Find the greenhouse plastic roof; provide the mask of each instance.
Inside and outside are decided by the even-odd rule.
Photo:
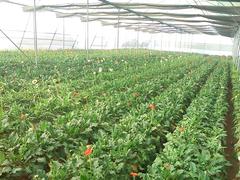
[[[120,27],[152,33],[157,33],[161,32],[170,33],[181,33],[198,34],[200,33],[212,35],[220,35],[230,37],[234,36],[238,29],[240,21],[240,3],[236,0],[220,0],[216,1],[212,0],[164,0],[150,0],[146,1],[142,0],[89,0],[89,5],[87,5],[87,1],[80,3],[76,0],[42,0],[37,3],[37,11],[50,11],[56,13],[57,18],[78,17],[84,22],[89,21],[100,21],[104,25],[110,25],[116,27]],[[25,12],[29,12],[33,11],[32,0],[21,0],[21,2],[12,0],[0,0],[0,2],[5,2],[15,4],[22,6]]]

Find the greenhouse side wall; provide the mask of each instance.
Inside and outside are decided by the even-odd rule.
[[[238,69],[239,71],[240,65],[240,51],[239,53],[240,47],[240,29],[238,29],[238,30],[234,37],[233,42],[234,40],[233,45],[233,58],[234,62]]]

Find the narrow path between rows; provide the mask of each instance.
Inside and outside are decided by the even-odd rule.
[[[234,146],[236,142],[236,138],[234,136],[234,127],[233,116],[233,112],[234,108],[232,98],[232,82],[231,78],[229,78],[228,87],[227,102],[228,100],[228,109],[225,120],[225,129],[227,134],[226,141],[225,156],[229,163],[231,164],[227,169],[226,179],[228,180],[232,180],[236,179],[236,175],[238,171],[239,167],[239,163],[234,150]],[[228,76],[231,77],[231,75]]]

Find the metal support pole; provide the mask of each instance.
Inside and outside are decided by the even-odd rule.
[[[50,50],[56,35],[57,31],[57,29],[56,29],[51,40],[48,50]]]
[[[187,51],[189,54],[190,50],[190,34],[187,34]]]
[[[101,49],[103,49],[103,40],[104,42],[103,38],[103,34],[101,37]]]
[[[87,25],[86,30],[86,36],[87,34],[86,41],[86,46],[87,56],[87,60],[89,60],[89,0],[87,0],[87,22],[86,27]]]
[[[177,33],[175,33],[175,46],[174,44],[175,48],[174,46],[175,51],[174,49],[175,53],[177,50]]]
[[[19,48],[15,42],[14,44],[14,42],[1,28],[0,31],[13,45],[24,55],[24,56],[30,59],[29,56],[26,55],[20,48],[20,46]]]
[[[78,36],[78,34],[72,46],[72,48],[73,50],[77,42]]]
[[[155,51],[157,43],[154,37],[153,44],[153,48]]]
[[[193,53],[193,34],[191,34],[191,38],[190,47],[190,52]]]
[[[189,45],[190,53],[192,53],[192,34],[189,35],[190,40]]]
[[[117,30],[117,49],[119,49],[119,34],[120,36],[119,32],[120,33],[119,29],[120,23],[119,12],[120,14],[120,9],[118,9],[118,17]]]
[[[186,34],[185,37],[185,51],[188,52],[188,34]]]
[[[170,45],[171,47],[170,39],[172,38],[169,38],[167,44],[168,42],[168,50],[169,52],[171,48]],[[170,34],[169,36],[171,36]]]
[[[87,42],[86,44],[87,40],[87,33],[86,26],[87,22],[84,22],[84,49],[87,50]]]
[[[34,0],[34,5],[33,20],[34,35],[34,44],[35,58],[35,62],[37,66],[38,63],[38,53],[37,38],[37,24],[36,9],[36,0]]]
[[[239,70],[239,51],[240,47],[239,49],[240,45],[240,41],[239,40],[240,36],[239,31],[237,35],[237,39],[236,52],[237,59],[236,62],[237,70]]]
[[[186,52],[186,36],[187,35],[183,34],[183,52]]]
[[[160,44],[161,42],[160,48],[162,52],[162,32],[160,38],[161,38],[160,41],[161,41]]]
[[[95,41],[97,37],[97,34],[95,34],[95,35],[90,46],[90,50],[94,44]]]
[[[180,35],[180,52],[182,52],[182,32]]]
[[[62,41],[63,51],[65,48],[65,18],[62,19],[63,29],[63,43]]]
[[[138,24],[137,35],[137,50],[139,47],[139,26]]]
[[[238,34],[237,36],[237,41],[236,50],[236,54],[237,58],[236,56],[236,63],[237,69],[239,72],[239,57],[240,43],[239,38],[240,38]]]
[[[28,25],[30,20],[31,14],[29,14],[27,22],[25,26],[25,28],[20,42],[19,48],[21,48],[25,35],[25,34],[27,30]]]
[[[236,52],[237,56],[237,64],[236,62],[237,66],[236,64],[238,72],[239,70],[239,56],[240,50],[240,46],[239,35],[237,38],[237,51],[236,49],[237,53]]]
[[[206,42],[204,37],[204,53],[206,53]]]

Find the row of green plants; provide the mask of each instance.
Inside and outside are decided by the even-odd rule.
[[[68,85],[73,85],[78,84],[78,87],[82,87],[86,88],[98,84],[102,81],[113,80],[117,77],[118,78],[125,78],[126,72],[135,72],[139,72],[149,66],[149,69],[152,69],[154,62],[156,62],[155,67],[159,67],[159,61],[152,60],[151,62],[147,63],[149,61],[147,59],[139,55],[137,60],[131,60],[136,57],[132,56],[132,59],[128,59],[127,56],[123,59],[108,59],[96,57],[94,59],[86,61],[78,54],[73,55],[69,57],[69,53],[63,54],[60,57],[58,53],[53,55],[49,52],[46,52],[46,55],[40,56],[40,62],[37,68],[35,68],[35,63],[31,61],[24,61],[18,56],[13,60],[11,62],[11,56],[9,57],[4,53],[5,58],[9,58],[7,64],[4,60],[0,61],[1,65],[1,73],[4,78],[7,74],[7,83],[17,90],[19,86],[21,87],[27,85],[23,82],[19,83],[13,80],[20,80],[18,79],[27,80],[30,78],[37,80],[38,84],[44,81],[68,82],[71,81]],[[88,61],[98,65],[98,67],[94,68],[90,65],[89,65]],[[141,59],[144,63],[139,63]],[[31,84],[31,80],[27,82]],[[152,59],[154,57],[148,57]]]
[[[97,101],[92,101],[92,103],[81,103],[81,94],[75,91],[66,94],[66,91],[70,91],[68,89],[64,89],[60,92],[59,92],[63,85],[59,88],[57,93],[53,94],[48,92],[48,96],[45,98],[41,97],[37,102],[37,100],[31,104],[32,98],[34,97],[28,96],[34,94],[32,93],[39,95],[35,92],[33,92],[28,89],[22,93],[16,93],[18,99],[12,93],[6,94],[3,100],[9,104],[15,105],[14,102],[19,99],[18,105],[16,103],[15,114],[9,113],[13,120],[21,112],[23,117],[27,115],[31,117],[31,122],[36,123],[36,119],[41,119],[42,116],[47,120],[52,121],[56,116],[54,115],[61,113],[68,113],[67,109],[72,113],[75,108],[80,112],[74,116],[81,116],[82,113],[85,119],[89,117],[93,119],[94,114],[89,114],[88,111],[92,112],[94,108],[100,111],[95,111],[95,116],[101,113],[101,118],[108,118],[105,116],[117,115],[125,113],[135,105],[144,101],[145,102],[155,95],[159,92],[158,88],[164,89],[167,84],[175,81],[183,76],[185,71],[190,69],[195,66],[199,65],[199,63],[195,63],[195,65],[191,66],[188,60],[188,66],[184,67],[180,67],[174,66],[179,70],[173,70],[172,73],[167,80],[164,79],[165,73],[161,74],[153,74],[154,77],[146,83],[137,83],[135,82],[130,85],[134,85],[134,87],[122,92],[121,91],[115,95],[116,94],[111,94],[98,98]],[[70,105],[65,107],[65,111],[61,112],[63,110],[62,99],[66,100],[63,104]],[[44,94],[44,89],[35,88],[39,92]],[[92,98],[90,100],[95,99],[90,91],[88,96]],[[20,112],[20,108],[19,106],[24,107],[26,110]],[[103,92],[107,93],[113,89],[108,89]],[[25,129],[21,127],[22,134]],[[125,84],[121,84],[123,85],[118,88],[122,88]],[[56,109],[58,104],[60,109]],[[12,128],[16,130],[16,126]],[[7,128],[3,131],[7,132]],[[19,107],[19,112],[16,111]],[[15,120],[12,124],[15,125]],[[83,93],[88,93],[86,92],[80,92]],[[19,116],[20,120],[22,118]],[[151,71],[148,72],[151,74]],[[180,65],[182,66],[182,62]]]
[[[97,141],[92,144],[82,144],[77,151],[67,158],[66,162],[51,161],[50,166],[50,172],[46,175],[53,179],[68,179],[72,178],[79,179],[79,178],[86,179],[109,179],[113,178],[120,179],[126,179],[130,176],[137,176],[138,172],[143,172],[147,170],[146,168],[152,161],[161,147],[166,138],[165,135],[174,128],[175,123],[177,122],[184,113],[191,101],[196,95],[217,63],[215,61],[206,63],[190,73],[182,79],[175,83],[169,86],[167,90],[152,99],[150,104],[141,103],[137,110],[132,111],[126,116],[119,120],[119,122],[109,129],[109,132],[99,131],[97,134]],[[90,156],[86,156],[82,153],[86,150],[91,152]]]
[[[224,149],[222,143],[224,141],[226,134],[224,130],[224,121],[227,110],[227,103],[226,99],[227,95],[227,84],[229,80],[229,67],[227,63],[223,63],[219,66],[218,66],[200,92],[197,98],[193,101],[188,109],[186,114],[183,119],[177,126],[176,130],[174,132],[167,135],[167,142],[162,153],[159,154],[150,168],[148,174],[144,176],[147,179],[223,179],[225,170],[227,163],[224,156]]]
[[[191,56],[153,52],[139,51],[138,54],[125,51],[120,53],[110,51],[106,52],[92,52],[92,60],[85,61],[83,57],[84,52],[67,52],[40,52],[41,60],[37,68],[32,61],[23,59],[15,53],[9,52],[0,53],[0,95],[0,132],[1,136],[0,145],[0,177],[7,179],[22,179],[26,178],[37,179],[130,179],[128,178],[165,179],[172,178],[178,179],[199,178],[206,179],[211,178],[219,179],[223,176],[226,163],[223,157],[221,142],[224,135],[222,118],[225,110],[226,102],[225,98],[228,67],[227,64],[213,60],[209,58],[196,55]],[[192,133],[195,146],[187,139]],[[9,63],[3,60],[9,58]],[[204,168],[207,163],[208,171]],[[201,142],[197,140],[201,137]]]
[[[150,103],[151,99],[158,96],[170,86],[186,76],[197,73],[196,68],[204,69],[202,63],[212,63],[199,60],[202,56],[197,56],[190,60],[186,56],[181,57],[165,55],[165,59],[163,61],[164,54],[160,54],[134,55],[135,60],[121,59],[120,61],[125,63],[119,65],[113,64],[116,60],[114,56],[105,61],[107,67],[117,67],[115,71],[99,72],[95,75],[90,71],[95,65],[83,72],[76,74],[81,68],[74,63],[82,60],[76,58],[77,52],[72,55],[75,59],[63,59],[69,56],[70,51],[60,57],[59,61],[53,59],[59,56],[58,53],[49,56],[49,52],[43,53],[42,57],[48,60],[42,60],[37,68],[28,61],[24,61],[16,55],[16,60],[10,59],[10,62],[3,61],[3,58],[14,58],[15,56],[7,52],[8,56],[4,52],[1,56],[1,67],[4,72],[1,76],[0,89],[1,96],[0,101],[0,132],[2,136],[0,144],[0,151],[1,173],[3,177],[8,178],[29,176],[38,175],[47,178],[46,173],[54,169],[50,164],[56,162],[63,163],[79,149],[84,150],[88,144],[95,143],[103,133],[106,137],[117,124],[121,123],[121,119],[131,113],[136,115],[153,110],[156,104]],[[65,67],[70,66],[75,69],[67,76]],[[97,56],[93,63],[100,63]],[[129,57],[129,53],[121,58]],[[85,87],[88,82],[92,85]],[[124,79],[120,77],[125,73]],[[142,65],[143,61],[148,64]],[[91,83],[90,79],[95,82]],[[83,74],[80,78],[79,74]]]

